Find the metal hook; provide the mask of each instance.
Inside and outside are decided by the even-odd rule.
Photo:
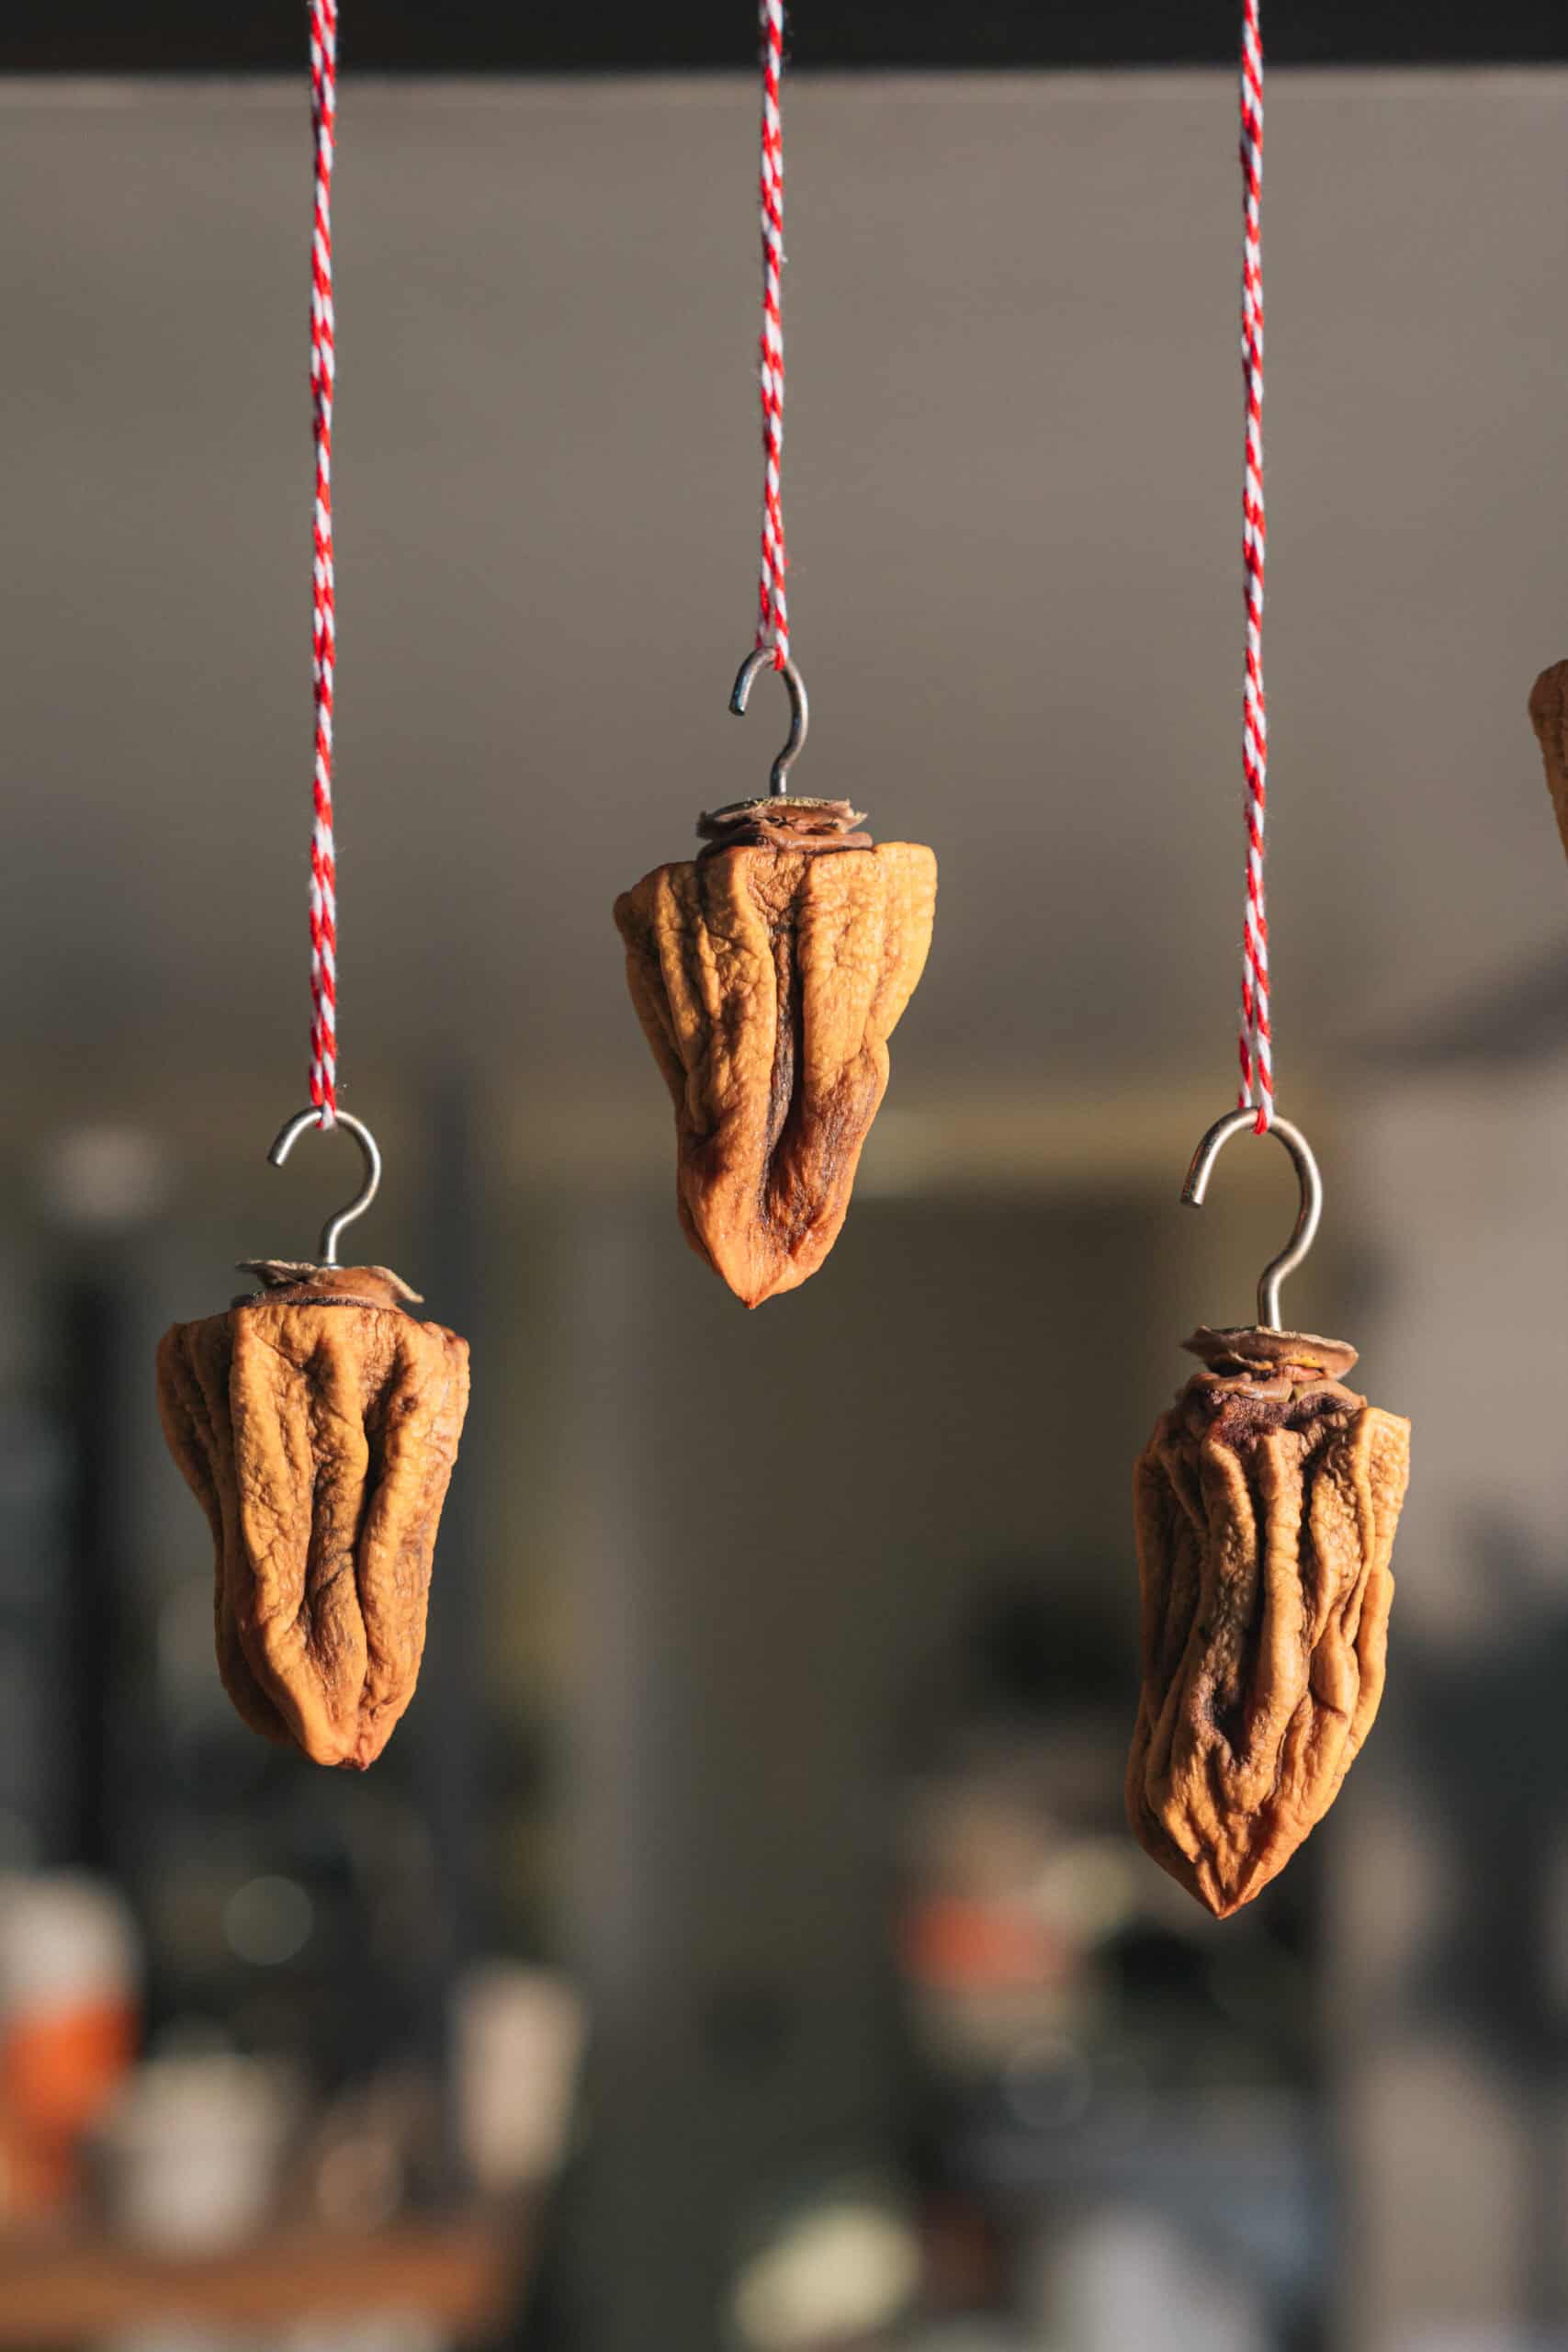
[[[789,695],[791,716],[790,735],[770,769],[770,790],[774,797],[788,796],[787,773],[805,744],[809,722],[808,700],[803,677],[792,659],[786,659],[779,669]],[[753,681],[762,667],[778,667],[775,648],[764,645],[749,655],[739,669],[728,707],[735,716],[744,716]]]
[[[320,1239],[318,1263],[333,1268],[341,1262],[336,1252],[343,1229],[368,1208],[378,1192],[382,1170],[380,1152],[369,1129],[353,1114],[339,1110],[333,1124],[353,1134],[365,1161],[366,1176],[358,1193],[323,1226]],[[313,1105],[290,1119],[279,1132],[266,1157],[273,1166],[282,1168],[298,1138],[309,1128],[321,1126],[321,1112]]]
[[[1300,1204],[1294,1227],[1286,1247],[1264,1269],[1257,1284],[1258,1328],[1269,1330],[1280,1329],[1280,1284],[1306,1258],[1317,1232],[1323,1206],[1322,1179],[1314,1156],[1301,1131],[1288,1120],[1276,1116],[1267,1131],[1277,1137],[1288,1153],[1298,1175]],[[1256,1127],[1257,1111],[1243,1107],[1225,1115],[1212,1125],[1195,1151],[1181,1191],[1184,1204],[1201,1206],[1213,1166],[1221,1148],[1237,1133]]]

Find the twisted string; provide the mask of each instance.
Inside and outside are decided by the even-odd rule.
[[[1246,612],[1243,736],[1247,838],[1246,897],[1239,1043],[1240,1108],[1257,1108],[1256,1132],[1265,1133],[1272,1122],[1274,1107],[1265,870],[1268,738],[1262,650],[1266,541],[1263,469],[1264,322],[1260,221],[1264,119],[1259,0],[1244,0],[1240,74],[1240,155],[1244,198],[1241,337],[1246,405],[1242,550]]]
[[[789,659],[790,645],[785,582],[787,561],[781,493],[784,378],[781,292],[783,262],[783,161],[780,92],[783,66],[784,0],[761,0],[762,87],[760,186],[762,262],[762,319],[760,344],[760,377],[764,465],[763,511],[756,650],[773,645],[775,669],[783,670]]]
[[[332,1128],[336,1117],[336,888],[333,797],[335,600],[331,469],[335,360],[331,209],[336,121],[337,0],[308,0],[315,167],[310,315],[310,373],[315,466],[312,647],[314,724],[314,813],[311,842],[310,903],[311,1015],[310,1093],[323,1129]]]

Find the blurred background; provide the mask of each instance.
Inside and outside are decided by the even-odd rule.
[[[346,1145],[263,1154],[305,1094],[309,713],[308,116],[301,11],[64,7],[0,38],[7,835],[0,1254],[0,2346],[150,2352],[1544,2352],[1568,2345],[1568,1634],[1560,1205],[1568,1179],[1568,899],[1525,696],[1568,645],[1568,46],[1556,7],[1284,6],[1266,27],[1272,922],[1280,1093],[1324,1162],[1328,1217],[1289,1316],[1357,1342],[1368,1392],[1416,1424],[1383,1715],[1337,1807],[1280,1883],[1218,1927],[1138,1852],[1120,1816],[1137,1668],[1128,1473],[1200,1320],[1239,1321],[1294,1209],[1284,1156],[1233,1146],[1200,1217],[1176,1204],[1187,1155],[1231,1097],[1241,899],[1235,9],[803,8],[785,96],[790,606],[815,724],[795,780],[938,852],[939,922],[842,1239],[812,1283],[749,1317],[681,1240],[668,1102],[626,999],[611,899],[692,842],[696,810],[759,790],[784,725],[773,690],[737,728],[724,701],[751,633],[757,511],[755,90],[749,8],[346,12],[337,189],[340,1026],[343,1101],[378,1132],[388,1179],[356,1239],[474,1343],[474,1403],[442,1533],[420,1696],[370,1775],[326,1775],[243,1730],[212,1666],[209,1537],[157,1430],[151,1354],[164,1327],[226,1306],[238,1258],[299,1255],[357,1178]]]

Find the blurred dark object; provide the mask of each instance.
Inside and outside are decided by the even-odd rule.
[[[1142,2341],[1147,2302],[1166,2310],[1168,2343],[1293,2346],[1321,2338],[1332,2182],[1317,2122],[1323,2064],[1312,2024],[1315,1996],[1302,1921],[1312,1913],[1320,1857],[1303,1856],[1298,1882],[1224,1925],[1208,1918],[1139,1853],[1122,1820],[1119,1792],[1134,1673],[1109,1571],[1058,1566],[998,1575],[934,1674],[922,1713],[928,1741],[905,1781],[897,1955],[908,2035],[910,2154],[925,2199],[930,2257],[954,2243],[988,2251],[974,2283],[1050,2341],[1100,2344],[1084,2314]],[[932,2293],[950,2310],[963,2296],[953,2261],[932,2258]]]
[[[840,5],[785,12],[790,59],[800,67],[1154,67],[1231,63],[1236,55],[1237,10],[1216,0],[1173,8],[1158,0],[1101,0],[1092,8],[1032,0],[998,0],[960,10],[941,0],[840,0]],[[439,11],[393,0],[344,21],[344,69],[418,73],[613,73],[749,67],[754,51],[754,14],[726,0],[696,0],[657,15],[620,0],[591,12],[551,6],[520,10],[495,0],[453,0]],[[19,10],[0,35],[0,69],[8,72],[303,72],[304,33],[299,13],[253,5],[217,12],[183,0],[132,12],[112,0],[78,0],[78,5],[31,17]],[[1550,0],[1498,0],[1494,7],[1421,7],[1413,0],[1277,0],[1268,23],[1270,64],[1545,62],[1568,57],[1562,11]]]
[[[83,1621],[92,1580],[80,1554],[90,1509],[85,1498],[84,1438],[77,1387],[74,1345],[66,1346],[67,1363],[52,1388],[18,1378],[0,1395],[0,1522],[6,1533],[0,1550],[0,1869],[19,1869],[70,1857],[94,1842],[100,1819],[101,1781],[78,1754],[73,1741],[74,1688],[70,1677],[86,1637]],[[17,1344],[23,1363],[39,1342],[30,1331]]]
[[[1441,1876],[1448,1899],[1432,1945],[1416,1957],[1408,1992],[1427,2016],[1453,2024],[1514,2081],[1530,2148],[1519,2212],[1521,2266],[1530,2319],[1550,2341],[1568,2324],[1568,2242],[1562,2227],[1568,2184],[1562,2117],[1568,2079],[1568,1979],[1563,1967],[1563,1819],[1568,1811],[1568,1757],[1561,1736],[1562,1694],[1568,1673],[1568,1611],[1562,1606],[1560,1565],[1536,1549],[1523,1531],[1499,1517],[1477,1523],[1472,1540],[1478,1583],[1484,1584],[1498,1629],[1491,1642],[1467,1642],[1460,1651],[1406,1636],[1402,1653],[1403,1704],[1396,1723],[1411,1768],[1410,1789],[1451,1865]]]
[[[72,1836],[66,1851],[89,1869],[104,1869],[111,1860],[113,1666],[123,1643],[120,1603],[125,1562],[117,1507],[125,1491],[125,1398],[120,1363],[130,1338],[123,1285],[110,1273],[91,1272],[64,1280],[56,1302],[71,1450],[69,1625],[66,1669],[58,1687],[69,1713],[68,1736],[58,1743],[62,1760],[69,1758]]]

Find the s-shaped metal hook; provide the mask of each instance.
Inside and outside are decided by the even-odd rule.
[[[1322,1179],[1314,1156],[1301,1131],[1288,1120],[1276,1116],[1268,1129],[1287,1151],[1296,1170],[1300,1191],[1299,1209],[1293,1229],[1284,1249],[1265,1267],[1258,1280],[1257,1295],[1258,1329],[1280,1330],[1280,1284],[1306,1258],[1319,1227],[1323,1203]],[[1211,1125],[1197,1148],[1182,1186],[1181,1198],[1185,1204],[1201,1206],[1217,1154],[1235,1134],[1255,1128],[1257,1114],[1251,1107],[1229,1113]]]
[[[734,715],[744,717],[753,682],[762,667],[777,668],[785,684],[790,701],[791,725],[786,742],[773,763],[770,774],[770,791],[775,797],[788,796],[787,773],[805,744],[809,722],[809,707],[804,679],[793,660],[786,658],[781,666],[777,662],[776,650],[772,645],[759,648],[740,664],[728,706]]]
[[[368,1209],[379,1188],[382,1166],[379,1150],[370,1130],[353,1114],[339,1110],[333,1124],[350,1132],[357,1144],[365,1165],[365,1178],[357,1193],[323,1226],[320,1239],[318,1263],[328,1268],[339,1265],[338,1244],[344,1228]],[[273,1166],[282,1168],[298,1138],[308,1129],[321,1125],[321,1113],[313,1105],[290,1119],[279,1132],[266,1156]]]

